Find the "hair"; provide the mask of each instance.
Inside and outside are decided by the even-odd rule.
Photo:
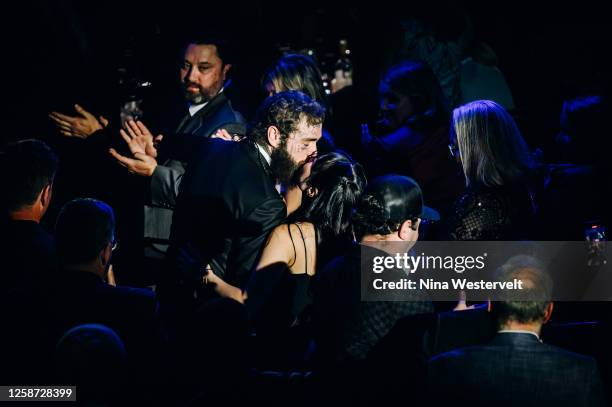
[[[318,237],[322,235],[336,237],[349,236],[352,241],[351,215],[354,207],[365,188],[366,182],[365,172],[360,164],[355,162],[347,155],[337,152],[332,152],[317,158],[311,169],[311,174],[306,182],[308,186],[318,189],[317,195],[303,208],[303,217],[314,224],[320,232]]]
[[[414,113],[408,120],[408,124],[415,126],[426,126],[432,124],[439,125],[441,124],[448,125],[450,118],[450,112],[442,90],[434,73],[427,63],[419,61],[404,61],[388,69],[380,84],[380,94],[384,93],[388,90],[409,97],[414,109]]]
[[[116,332],[107,326],[96,324],[85,324],[74,327],[67,331],[57,343],[55,353],[55,363],[56,373],[61,381],[79,384],[80,399],[85,400],[94,398],[107,397],[120,391],[123,387],[127,378],[126,371],[128,358],[124,344]],[[114,384],[117,388],[105,384],[109,377],[113,377]]]
[[[327,109],[329,108],[329,102],[322,81],[322,75],[314,59],[306,55],[300,54],[287,54],[282,57],[273,64],[263,75],[261,84],[264,91],[267,84],[273,84],[277,92],[293,90],[300,91],[321,104]]]
[[[385,235],[393,233],[399,229],[404,221],[411,220],[414,224],[420,216],[422,209],[422,191],[416,182],[410,178],[405,176],[391,174],[378,177],[371,181],[361,198],[353,214],[353,220],[356,236],[360,238],[368,234]]]
[[[210,35],[206,35],[194,36],[185,41],[182,50],[183,54],[180,55],[181,61],[188,46],[192,44],[197,45],[214,45],[216,48],[216,53],[221,60],[223,65],[235,63],[236,53],[234,47],[234,42],[225,36],[212,34]]]
[[[488,187],[500,186],[526,177],[533,171],[534,164],[531,154],[513,118],[501,105],[489,100],[478,100],[456,108],[453,113],[452,128],[453,136],[456,140],[467,185],[471,186],[478,185]]]
[[[523,289],[519,293],[515,293],[510,290],[502,290],[499,294],[498,301],[494,301],[493,312],[499,326],[503,325],[510,321],[515,321],[521,323],[529,323],[543,320],[547,309],[551,301],[552,293],[552,281],[550,277],[545,271],[541,263],[531,256],[519,255],[511,258],[496,271],[496,281],[505,282],[512,282],[516,279],[522,281]]]
[[[70,201],[63,206],[58,216],[55,228],[56,243],[58,255],[62,264],[69,265],[86,263],[95,259],[103,248],[114,240],[115,226],[115,218],[112,208],[104,202],[88,198],[84,199],[80,198]]]
[[[267,131],[270,126],[274,126],[278,128],[281,134],[282,139],[286,140],[288,135],[296,131],[300,121],[305,118],[308,124],[312,126],[322,124],[325,118],[325,110],[322,105],[303,93],[298,91],[286,91],[271,96],[265,99],[261,106],[257,110],[254,121],[250,124],[249,135],[253,140],[261,145],[267,144]]]
[[[18,210],[33,204],[45,186],[52,184],[58,167],[58,157],[42,140],[28,139],[8,144],[0,154],[0,177],[4,191],[2,201],[3,210],[10,212]]]

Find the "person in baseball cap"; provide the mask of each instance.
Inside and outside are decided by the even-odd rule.
[[[437,221],[441,218],[438,212],[424,204],[423,195],[420,187],[411,177],[392,174],[374,178],[368,185],[365,193],[354,214],[354,226],[357,237],[363,239],[369,236],[378,240],[392,240],[395,235],[401,240],[417,241],[418,237],[418,228],[422,220]]]

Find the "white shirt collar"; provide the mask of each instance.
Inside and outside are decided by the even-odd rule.
[[[206,106],[209,102],[208,101],[203,103],[197,104],[190,104],[188,107],[191,118],[192,117],[199,111]],[[217,95],[223,92],[224,88],[223,86],[220,91],[219,91]]]
[[[516,333],[529,334],[534,335],[541,343],[541,340],[538,334],[532,331],[524,330],[500,330],[496,333]]]
[[[256,145],[260,153],[261,153],[268,164],[269,165],[271,165],[271,158],[270,154],[266,151],[267,150],[257,143],[256,144]]]
[[[271,165],[271,158],[270,154],[266,151],[266,149],[257,143],[255,143],[257,148],[264,158],[268,164],[269,165]],[[277,181],[275,185],[275,189],[276,189],[278,193],[282,195],[282,188],[281,184]]]

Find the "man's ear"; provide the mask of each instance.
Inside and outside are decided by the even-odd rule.
[[[43,208],[47,208],[49,205],[51,200],[52,194],[52,183],[48,184],[44,187],[43,188],[40,195],[40,201]]]
[[[279,130],[276,126],[269,126],[267,130],[267,138],[268,144],[272,146],[273,148],[277,148],[280,146],[281,142],[281,134]]]
[[[411,231],[413,231],[413,224],[411,220],[405,220],[401,225],[398,232],[399,236],[401,240],[408,240],[411,234]]]
[[[487,300],[487,312],[492,312],[492,302],[489,298],[489,300]]]
[[[551,301],[548,305],[546,310],[545,313],[543,323],[544,324],[546,323],[551,319],[554,307],[554,303]]]
[[[112,254],[112,247],[110,243],[106,245],[105,245],[103,249],[101,250],[100,255],[101,262],[103,266],[107,266],[109,264]]]
[[[412,220],[408,220],[404,221],[400,227],[399,232],[399,237],[403,240],[408,240],[413,236],[411,236],[414,232],[418,231],[420,220],[417,219],[414,223]]]
[[[232,65],[233,64],[224,64],[222,68],[222,75],[223,81],[225,81],[229,71],[231,69]]]

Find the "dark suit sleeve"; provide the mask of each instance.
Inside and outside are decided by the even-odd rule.
[[[176,205],[176,199],[178,195],[181,180],[185,172],[185,164],[176,160],[170,160],[163,165],[158,165],[155,170],[151,178],[150,197],[150,203],[155,206],[173,209]]]
[[[588,392],[586,395],[585,406],[605,406],[603,389],[598,368],[596,363],[593,359],[590,364],[591,368],[589,369],[590,373],[590,380],[588,380],[588,386],[589,384]]]
[[[283,200],[275,197],[264,201],[253,210],[243,221],[243,227],[248,229],[247,233],[242,233],[243,237],[234,242],[235,257],[234,263],[239,281],[234,282],[242,287],[246,284],[251,270],[256,266],[256,262],[264,246],[266,238],[273,228],[280,224],[286,217],[286,207]]]

